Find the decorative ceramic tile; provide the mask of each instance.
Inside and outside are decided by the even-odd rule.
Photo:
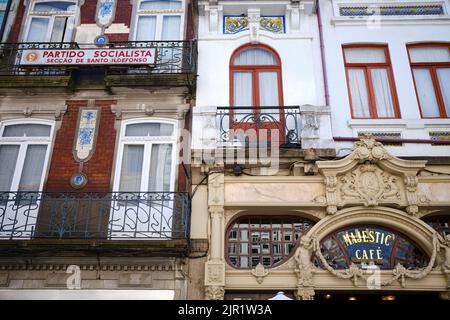
[[[248,30],[248,19],[247,17],[235,16],[224,16],[224,33],[227,34],[235,34],[245,30]]]
[[[401,133],[399,132],[358,132],[358,137],[361,137],[365,135],[366,134],[370,134],[375,138],[380,138],[397,139],[401,139]],[[400,142],[383,142],[383,145],[388,146],[402,146],[402,143]]]
[[[443,15],[444,13],[442,5],[410,5],[406,6],[343,6],[339,8],[340,16],[370,16],[374,15],[387,16],[397,16],[420,15]]]
[[[101,27],[107,27],[112,24],[115,14],[116,0],[98,0],[97,10],[96,15],[96,20],[97,24]]]
[[[235,34],[249,29],[249,18],[241,16],[224,16],[224,21],[223,34]],[[274,33],[285,33],[285,21],[284,16],[268,16],[264,17],[260,17],[260,29],[268,31]]]
[[[435,131],[433,132],[429,132],[430,138],[432,140],[441,140],[450,141],[450,131]],[[447,144],[443,144],[438,142],[436,143],[431,144],[433,145],[437,145],[450,146]]]
[[[261,17],[260,21],[260,25],[261,29],[271,32],[276,33],[285,33],[285,29],[284,16],[275,16],[271,17],[267,16],[268,17]]]
[[[99,118],[99,109],[81,109],[79,118],[78,127],[76,138],[76,143],[74,153],[75,159],[80,162],[86,161],[92,154],[94,150],[95,142],[96,137]]]

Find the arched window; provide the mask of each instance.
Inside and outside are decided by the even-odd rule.
[[[64,42],[71,42],[73,39],[73,34],[75,27],[75,18],[78,12],[77,1],[35,1],[30,3],[26,33],[25,32],[24,41],[36,43],[45,42],[55,42],[59,43]]]
[[[306,219],[291,216],[285,217],[256,217],[244,216],[233,222],[227,232],[226,256],[229,264],[236,268],[244,269],[253,268],[260,263],[266,267],[275,267],[288,259],[291,255],[299,240],[310,228],[314,223]]]
[[[440,234],[444,237],[445,237],[450,234],[450,214],[441,214],[433,216],[424,218],[423,220]]]
[[[0,192],[17,191],[37,191],[42,190],[44,177],[47,165],[51,140],[52,130],[52,125],[43,123],[33,122],[12,122],[3,124],[0,129]]]
[[[134,36],[134,41],[148,41],[161,40],[165,41],[170,40],[174,41],[182,39],[184,5],[183,0],[137,0],[135,29]]]
[[[399,233],[380,226],[355,226],[340,230],[329,235],[322,240],[320,246],[321,253],[329,265],[335,269],[346,269],[353,263],[358,265],[374,263],[381,269],[393,269],[399,263],[408,269],[413,269],[425,267],[428,262],[428,258],[423,251],[405,236]],[[320,260],[316,258],[315,264],[321,266]]]
[[[176,130],[174,123],[163,121],[138,121],[134,120],[123,124],[118,155],[119,160],[116,167],[116,172],[114,189],[123,192],[166,192],[173,191],[174,187],[175,174]]]

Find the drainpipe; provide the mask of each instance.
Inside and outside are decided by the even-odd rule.
[[[2,23],[0,29],[0,42],[3,42],[3,38],[5,29],[6,29],[6,25],[8,18],[9,12],[11,8],[12,2],[14,0],[8,0],[6,7],[5,12]]]
[[[324,83],[325,101],[325,105],[329,107],[329,92],[327,75],[327,71],[325,57],[325,48],[323,38],[322,22],[320,12],[319,0],[317,0],[316,8],[318,25],[319,35],[320,47],[321,59],[323,78]]]
[[[404,143],[433,144],[450,145],[450,140],[441,140],[435,139],[437,140],[425,139],[407,139],[385,138],[379,138],[373,137],[376,141],[384,143]],[[361,137],[358,138],[354,137],[333,137],[334,141],[341,141],[339,142],[345,141],[349,142],[360,141]]]

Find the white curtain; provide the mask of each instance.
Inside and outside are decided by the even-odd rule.
[[[151,41],[155,40],[156,24],[156,16],[139,16],[136,37],[136,41]]]
[[[247,106],[253,106],[252,79],[252,73],[248,72],[233,72],[233,99],[234,97],[233,105],[238,107]],[[239,121],[244,117],[247,112],[246,110],[235,110],[233,115],[234,120]]]
[[[266,109],[261,111],[263,114],[266,113],[270,114],[276,121],[280,121],[279,114],[279,108],[278,83],[278,79],[277,72],[259,72],[259,90],[260,106],[276,106],[276,108],[270,109]]]
[[[51,35],[50,42],[60,42],[64,41],[65,35],[66,26],[68,18],[69,17],[55,17],[55,19],[53,25],[52,33]]]
[[[385,63],[385,54],[384,49],[378,48],[348,48],[344,49],[346,61],[348,63]]]
[[[150,192],[166,192],[170,191],[171,174],[172,162],[172,144],[153,144],[151,152],[151,158],[149,179],[148,190]]]
[[[18,191],[38,191],[40,186],[42,176],[46,153],[47,147],[46,145],[28,145],[20,181]]]
[[[348,69],[348,74],[350,91],[353,114],[355,117],[364,118],[370,118],[371,116],[370,112],[369,101],[364,70],[360,69],[355,69],[351,68],[353,69]]]
[[[119,190],[124,192],[129,191],[140,191],[141,189],[142,169],[143,165],[144,145],[124,145],[122,165],[120,180]]]
[[[234,61],[234,65],[276,65],[276,61],[275,58],[271,52],[260,48],[252,48],[241,52],[235,57]]]
[[[164,16],[163,19],[163,23],[161,40],[180,40],[180,29],[181,17],[179,16]]]
[[[126,126],[125,136],[171,136],[173,133],[173,125],[169,124],[161,123],[138,123],[136,124],[130,124]]]
[[[49,18],[45,17],[33,17],[31,21],[26,41],[29,42],[46,42],[46,37],[49,24]]]
[[[372,81],[378,117],[394,117],[395,113],[394,114],[393,98],[392,100],[390,85],[387,70],[379,68],[381,69],[371,69]]]
[[[440,87],[445,106],[447,117],[450,117],[450,68],[438,68],[437,70],[437,74],[440,85]]]
[[[30,137],[46,137],[50,136],[50,126],[46,125],[38,124],[19,124],[17,125],[10,125],[6,126],[3,133],[3,137],[25,137],[23,136]]]
[[[10,191],[13,177],[17,161],[17,158],[20,146],[16,145],[0,145],[0,191]]]
[[[40,2],[37,2],[34,6],[33,11],[43,12],[72,11],[76,9],[76,5],[75,2],[57,1],[42,2],[44,1]]]
[[[171,0],[142,0],[141,2],[140,9],[180,9],[181,7],[181,1]]]
[[[423,117],[440,117],[440,113],[433,84],[430,72],[427,68],[414,68],[413,71],[415,83],[422,113]]]
[[[409,50],[411,62],[415,63],[416,62],[450,62],[450,50],[446,47],[410,47]]]

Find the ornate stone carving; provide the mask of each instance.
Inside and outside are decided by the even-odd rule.
[[[360,162],[370,161],[371,162],[376,162],[385,159],[390,159],[393,157],[386,151],[381,143],[376,141],[369,135],[366,135],[361,138],[361,140],[354,143],[354,152],[350,155],[351,159],[357,160]]]
[[[295,272],[297,276],[297,285],[296,298],[299,300],[312,300],[314,296],[313,281],[312,282],[313,270],[313,265],[311,261],[315,242],[309,237],[305,236],[300,239],[300,244],[295,253],[294,256],[296,264]]]
[[[209,179],[208,190],[208,202],[210,206],[219,206],[224,204],[224,174],[219,173],[215,173],[210,175]]]
[[[217,285],[221,286],[225,285],[225,264],[221,261],[208,261],[205,265],[205,285]]]
[[[302,287],[299,287],[295,292],[295,296],[297,300],[313,300],[314,298],[315,292],[313,288],[311,287],[306,288]]]
[[[266,268],[265,270],[264,266],[260,263],[258,263],[258,264],[255,268],[251,270],[251,274],[255,277],[259,285],[260,284],[261,284],[266,276],[270,273],[269,272]]]
[[[223,300],[224,298],[225,291],[223,286],[206,286],[205,289],[205,299],[208,300]]]
[[[450,278],[450,233],[448,236],[447,234],[445,238],[443,241],[440,245],[444,252],[444,256],[443,257],[444,259],[442,263],[442,269]]]

